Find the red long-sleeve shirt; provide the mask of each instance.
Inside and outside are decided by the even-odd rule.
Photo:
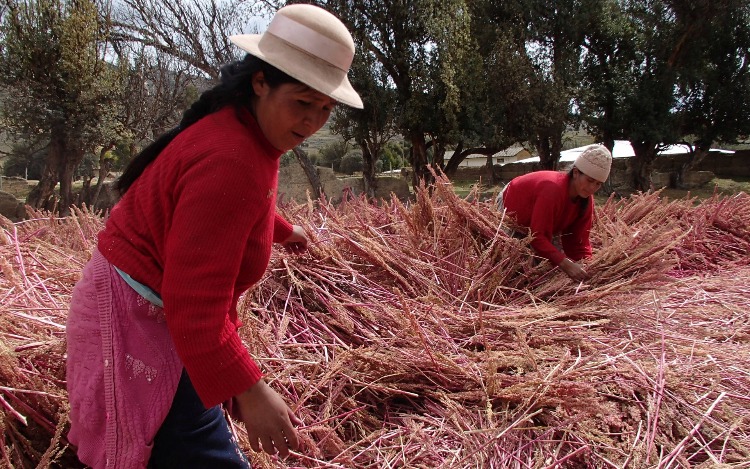
[[[280,152],[269,143],[249,112],[229,106],[200,120],[179,134],[141,175],[113,209],[105,227],[98,237],[98,249],[111,263],[161,295],[168,328],[176,349],[204,406],[213,406],[248,389],[261,378],[261,371],[244,346],[237,332],[239,325],[236,308],[239,295],[261,279],[270,261],[272,243],[286,240],[292,233],[292,226],[274,212]]]
[[[593,196],[591,196],[585,208],[581,209],[581,199],[571,200],[569,193],[569,177],[566,173],[554,171],[538,171],[513,178],[503,194],[503,204],[508,214],[514,217],[519,225],[529,228],[534,235],[531,245],[539,255],[550,260],[554,265],[558,265],[567,257],[576,262],[585,257],[590,257],[592,252],[589,238],[593,216]],[[557,249],[552,242],[552,238],[559,233],[564,253]]]

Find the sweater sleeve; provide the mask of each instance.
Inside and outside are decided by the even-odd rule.
[[[273,220],[263,181],[252,179],[260,178],[247,157],[223,155],[211,155],[197,161],[187,169],[174,188],[175,207],[173,219],[166,240],[162,294],[167,323],[177,351],[203,404],[208,407],[216,405],[248,389],[262,377],[261,371],[244,346],[230,315],[234,302],[234,288],[243,260],[241,255],[254,229]],[[267,243],[271,243],[270,228]]]
[[[562,246],[565,253],[571,260],[576,261],[592,256],[592,250],[590,242],[590,232],[592,225],[594,206],[593,196],[589,201],[583,215],[577,219],[571,226],[567,233],[564,233],[561,237]]]
[[[556,186],[549,184],[548,187],[540,187],[532,211],[530,223],[530,229],[534,237],[531,243],[531,245],[538,255],[547,259],[555,266],[559,265],[566,256],[552,244],[552,240],[554,233],[554,222],[556,214],[559,209],[560,200],[557,194],[558,191]]]
[[[287,220],[277,213],[276,212],[274,222],[274,237],[273,241],[276,243],[280,243],[284,241],[289,238],[293,231],[293,227]]]

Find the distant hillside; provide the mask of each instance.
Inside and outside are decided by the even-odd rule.
[[[333,142],[342,140],[342,137],[331,133],[330,126],[330,119],[323,127],[304,142],[302,146],[308,153],[313,153],[330,144]]]

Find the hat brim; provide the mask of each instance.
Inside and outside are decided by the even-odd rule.
[[[363,110],[363,102],[348,80],[347,73],[323,60],[297,48],[279,39],[257,34],[244,34],[229,37],[231,41],[236,45],[247,52],[263,60],[292,77],[339,102]]]

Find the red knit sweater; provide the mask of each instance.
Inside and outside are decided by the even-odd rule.
[[[589,238],[592,222],[594,199],[590,197],[587,207],[582,210],[579,199],[572,201],[569,195],[569,177],[566,173],[554,171],[538,171],[513,178],[503,194],[503,203],[509,215],[513,216],[519,224],[530,229],[534,236],[531,245],[539,255],[550,260],[555,265],[559,265],[566,256],[575,261],[591,256],[591,247]],[[553,245],[552,237],[560,234],[564,254]]]
[[[292,233],[292,226],[274,212],[280,152],[267,141],[251,114],[245,110],[237,111],[230,106],[200,120],[178,135],[140,176],[113,209],[105,227],[98,237],[98,249],[111,263],[161,295],[168,327],[176,349],[200,398],[207,407],[214,406],[248,389],[262,377],[261,372],[245,348],[237,332],[239,325],[236,308],[239,296],[262,277],[269,263],[272,243],[286,240]]]

